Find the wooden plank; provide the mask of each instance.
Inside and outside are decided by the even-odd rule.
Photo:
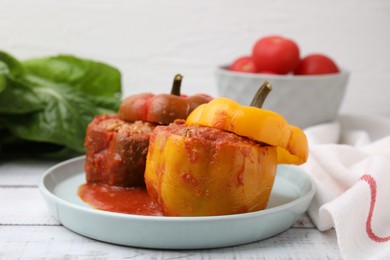
[[[0,226],[0,258],[24,259],[25,258],[56,258],[77,259],[81,258],[108,259],[130,258],[137,259],[163,259],[174,258],[197,259],[310,259],[341,259],[340,253],[337,245],[335,231],[333,230],[322,233],[315,229],[309,229],[293,228],[277,236],[257,242],[239,246],[216,249],[202,250],[182,250],[178,251],[170,250],[153,250],[120,246],[104,243],[84,237],[72,232],[61,226]]]
[[[0,214],[0,224],[3,225],[59,225],[58,221],[52,217],[42,197],[38,188],[34,187],[0,187],[0,203],[1,207]]]
[[[295,228],[315,228],[315,226],[307,214],[304,214],[298,218],[296,222],[293,226]]]
[[[59,162],[58,161],[42,160],[26,159],[22,158],[20,159],[14,158],[16,159],[9,159],[6,161],[0,161],[0,186],[36,186],[38,183],[40,178],[44,172],[52,166]]]

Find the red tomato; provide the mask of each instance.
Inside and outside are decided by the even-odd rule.
[[[324,55],[320,54],[313,54],[307,56],[301,60],[293,74],[300,75],[312,75],[327,74],[336,73],[340,72],[338,67],[332,59]]]
[[[279,36],[268,36],[263,38],[262,38],[256,42],[253,48],[252,57],[258,70],[261,71],[270,71],[274,72],[278,74],[286,74],[293,71],[298,64],[299,60],[299,49],[297,44],[293,41],[289,39]]]
[[[228,69],[232,71],[242,72],[253,73],[257,72],[257,70],[254,62],[252,58],[253,57],[246,56],[244,56],[237,59],[230,65]]]

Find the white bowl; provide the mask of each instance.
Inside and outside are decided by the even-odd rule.
[[[349,77],[349,72],[343,68],[340,73],[332,74],[309,76],[282,75],[260,74],[235,72],[227,70],[225,65],[216,69],[216,77],[219,96],[227,97],[236,101],[243,105],[249,105],[253,97],[260,86],[264,81],[269,81],[273,88],[263,104],[263,108],[274,111],[284,116],[290,124],[304,128],[326,122],[334,121],[338,114],[346,89]]]

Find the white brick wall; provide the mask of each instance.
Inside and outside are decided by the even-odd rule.
[[[161,1],[143,0],[66,0],[0,0],[0,48],[21,58],[62,53],[68,53],[104,61],[120,68],[124,77],[124,94],[128,95],[142,91],[149,91],[158,93],[169,91],[173,75],[178,72],[184,75],[184,93],[206,92],[216,96],[216,87],[213,71],[218,64],[229,62],[237,56],[249,52],[255,40],[268,34],[280,34],[295,39],[301,47],[302,54],[314,52],[323,52],[333,57],[338,63],[352,71],[349,87],[342,109],[343,113],[370,113],[390,115],[390,0],[321,0],[317,1],[303,0],[282,1],[248,0],[239,1],[227,0],[194,1],[172,0]]]

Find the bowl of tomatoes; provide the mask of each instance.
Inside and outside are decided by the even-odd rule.
[[[267,80],[271,85],[272,89],[262,107],[280,113],[291,123],[302,128],[333,121],[337,118],[346,90],[350,72],[341,67],[329,56],[321,53],[314,53],[301,57],[299,46],[295,41],[284,37],[275,35],[264,37],[255,42],[251,55],[238,57],[229,64],[222,65],[216,69],[216,75],[218,95],[233,99],[243,105],[249,105],[252,98],[260,86]]]

